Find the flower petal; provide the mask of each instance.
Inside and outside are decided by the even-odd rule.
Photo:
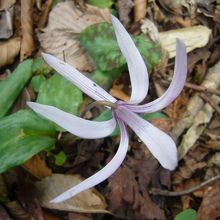
[[[79,88],[85,93],[89,96],[97,101],[103,101],[116,102],[117,100],[108,93],[94,82],[82,74],[80,72],[70,65],[62,61],[51,55],[45,53],[41,53],[46,62],[60,74]]]
[[[160,163],[163,167],[170,170],[174,170],[176,168],[178,161],[177,153],[177,149],[175,144],[171,137],[166,134],[165,133],[154,126],[140,117],[136,114],[132,112],[126,107],[120,107],[117,111],[119,117],[129,125],[129,126],[137,135],[147,146],[150,151],[153,155]]]
[[[136,104],[141,102],[146,97],[148,90],[149,83],[148,72],[146,66],[142,57],[130,36],[123,26],[117,18],[113,16],[111,16],[112,22],[120,49],[127,61],[132,89],[131,97],[129,102],[132,103]]]
[[[187,74],[187,58],[186,47],[184,43],[179,39],[177,39],[176,49],[177,53],[176,58],[174,71],[174,75],[171,83],[169,87],[165,93],[160,97],[153,101],[143,105],[135,106],[128,106],[129,109],[135,112],[142,113],[148,113],[157,111],[162,109],[169,105],[170,103],[176,99],[181,92],[184,86],[186,80]]]
[[[105,137],[111,134],[114,130],[116,126],[116,122],[114,118],[111,119],[107,121],[103,121],[99,122],[86,120],[84,119],[63,111],[55,107],[32,102],[27,102],[27,105],[31,108],[36,112],[50,120],[54,122],[66,130],[73,134],[83,138],[92,139],[100,138]]]
[[[123,161],[126,155],[128,148],[128,137],[125,125],[119,118],[117,121],[119,125],[121,132],[121,139],[120,144],[118,150],[112,160],[103,168],[98,172],[90,177],[86,179],[79,184],[71,188],[57,197],[50,202],[54,203],[57,203],[62,202],[74,196],[79,193],[92,187],[100,183],[105,180],[115,172],[119,167]]]

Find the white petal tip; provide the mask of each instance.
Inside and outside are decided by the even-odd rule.
[[[62,201],[56,198],[48,202],[51,203],[56,204],[62,202]]]

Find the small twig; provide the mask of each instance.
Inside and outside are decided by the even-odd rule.
[[[110,102],[106,101],[95,101],[91,103],[90,103],[81,114],[81,117],[83,117],[86,113],[87,112],[91,109],[94,108],[94,107],[99,105],[100,106],[107,106],[113,109],[116,109],[117,108],[117,104],[115,103]]]
[[[185,85],[185,87],[190,88],[199,92],[206,92],[211,93],[217,95],[219,95],[220,97],[220,90],[216,89],[207,88],[203,86],[194,84],[192,83],[186,82]]]
[[[205,101],[213,107],[218,114],[220,114],[220,107],[209,97],[203,93],[202,92],[199,96]]]
[[[193,192],[219,179],[220,179],[220,175],[218,175],[216,176],[211,178],[201,183],[186,190],[177,192],[165,190],[154,188],[150,190],[150,194],[157,195],[169,196],[170,197],[181,196],[192,193]]]

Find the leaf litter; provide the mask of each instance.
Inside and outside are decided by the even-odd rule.
[[[93,141],[81,140],[62,131],[56,133],[50,124],[53,135],[43,134],[51,138],[51,147],[36,145],[34,152],[25,150],[27,141],[14,144],[7,143],[8,139],[17,140],[21,131],[27,128],[25,122],[14,116],[11,112],[19,110],[25,105],[13,105],[18,99],[22,100],[28,98],[21,95],[25,90],[25,84],[31,92],[30,79],[34,76],[49,81],[53,72],[35,71],[31,70],[26,72],[28,79],[12,79],[12,85],[4,87],[0,82],[0,91],[4,93],[1,99],[2,122],[7,122],[9,127],[2,129],[5,136],[1,141],[7,150],[11,151],[9,160],[2,163],[3,170],[29,160],[18,169],[28,171],[29,184],[23,183],[20,178],[15,185],[18,192],[12,186],[14,182],[8,177],[8,173],[17,169],[13,168],[1,175],[0,182],[0,218],[7,219],[60,219],[64,217],[70,219],[119,219],[123,218],[140,219],[172,219],[180,212],[185,209],[190,208],[197,210],[199,219],[215,219],[219,217],[219,179],[212,183],[186,195],[173,199],[163,196],[149,194],[152,188],[171,190],[178,193],[198,185],[220,174],[219,163],[219,148],[220,138],[217,109],[218,103],[218,91],[219,87],[218,64],[220,55],[218,34],[220,30],[219,19],[220,9],[218,1],[191,1],[191,5],[186,1],[149,1],[146,7],[146,14],[143,21],[134,22],[137,12],[137,1],[128,2],[128,6],[124,7],[123,1],[112,1],[111,9],[118,11],[121,19],[132,34],[139,35],[143,30],[144,19],[148,19],[155,28],[150,30],[151,34],[157,29],[159,35],[170,34],[175,37],[180,32],[193,51],[188,54],[188,80],[191,84],[187,86],[183,93],[175,102],[164,111],[169,118],[156,119],[155,123],[165,130],[170,131],[180,147],[180,153],[185,138],[188,142],[184,144],[187,150],[182,153],[178,168],[173,174],[162,169],[134,135],[133,135],[129,153],[122,167],[110,178],[98,187],[99,193],[103,213],[111,213],[111,215],[98,214],[94,215],[77,214],[73,211],[84,207],[86,212],[91,209],[92,205],[87,203],[65,207],[59,206],[47,209],[41,208],[38,197],[35,201],[34,185],[41,179],[47,184],[58,184],[66,178],[71,186],[76,173],[86,178],[104,166],[114,153],[114,148],[119,144],[116,137]],[[62,2],[54,7],[50,1],[37,1],[36,5],[31,5],[30,0],[25,20],[21,30],[19,25],[20,19],[17,15],[22,6],[16,3],[14,8],[15,16],[13,20],[13,28],[10,32],[9,38],[0,42],[1,52],[1,79],[4,81],[6,75],[12,76],[17,65],[19,53],[22,60],[31,55],[37,58],[42,50],[53,54],[75,65],[79,70],[91,72],[96,68],[97,64],[85,48],[80,45],[77,38],[81,32],[90,26],[102,22],[109,22],[110,9],[101,9],[88,5],[88,1],[82,1],[78,4],[72,1]],[[161,69],[153,68],[153,81],[148,99],[152,99],[166,89],[174,60],[166,58],[160,60]],[[129,96],[129,83],[125,67],[120,74],[116,76],[107,86],[116,97],[126,100]],[[66,155],[63,164],[58,166],[55,162],[55,155],[63,151]],[[95,77],[102,83],[110,80],[107,75],[96,71]],[[201,98],[200,93],[204,94],[211,100],[217,99],[216,106],[211,106],[209,101]],[[164,49],[172,52],[172,42],[163,44],[161,38],[155,38],[160,40]],[[62,180],[45,182],[46,178],[51,178],[58,172]],[[99,114],[101,109],[96,108],[90,111],[90,118],[94,118]],[[200,33],[204,42],[197,40],[198,36],[193,29],[202,26]],[[32,128],[32,132],[26,138],[41,134]],[[40,90],[33,90],[34,94],[31,99],[36,98]],[[209,89],[200,90],[194,85],[199,85]],[[23,159],[16,154],[23,151],[28,154],[23,154]],[[47,90],[42,87],[40,92],[45,95]],[[53,89],[58,91],[62,88],[56,85]],[[78,103],[77,108],[79,113],[82,102]],[[39,80],[35,86],[39,89],[41,84]],[[42,148],[47,150],[37,154]],[[20,53],[22,39],[24,44]],[[57,186],[61,192],[63,186]],[[8,99],[10,92],[14,95]],[[5,149],[0,155],[4,156]],[[22,206],[30,202],[29,206]],[[71,106],[70,111],[75,111]],[[35,213],[33,207],[37,208]],[[33,10],[32,14],[28,13]]]

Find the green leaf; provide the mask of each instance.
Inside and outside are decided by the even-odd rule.
[[[55,164],[59,166],[63,165],[65,162],[67,158],[67,157],[64,151],[60,151],[57,155],[54,155],[55,159]]]
[[[34,76],[31,81],[31,83],[35,92],[39,92],[40,88],[40,87],[42,84],[42,83],[46,81],[46,78],[42,75],[36,75],[38,76]]]
[[[30,79],[32,75],[32,65],[33,61],[29,59],[25,61],[18,65],[18,67],[14,70],[12,74],[10,75],[5,79],[1,81],[0,82],[0,92],[1,96],[0,101],[0,118],[7,114],[7,113],[11,107],[26,84]]]
[[[76,115],[79,113],[79,110],[83,100],[82,93],[78,88],[58,74],[54,74],[51,78],[43,82],[40,87],[39,92],[37,99],[37,102],[43,104],[54,106],[66,112]]]
[[[103,71],[110,71],[119,68],[123,66],[126,67],[126,60],[122,55],[118,46],[115,35],[112,25],[105,23],[101,23],[92,25],[87,28],[79,34],[79,38],[80,43],[84,46],[94,61],[98,70]],[[142,36],[138,36],[133,38],[144,59],[147,64],[149,71],[157,64],[161,61],[162,55],[162,51],[160,46],[146,39]]]
[[[88,0],[88,3],[92,5],[96,6],[100,8],[111,8],[115,1],[113,0]]]
[[[42,57],[38,57],[40,58],[37,58],[33,60],[32,69],[33,74],[37,75],[42,74],[46,75],[52,71],[52,68],[45,63]]]
[[[94,71],[91,75],[91,79],[103,88],[107,90],[110,88],[114,80],[119,77],[123,69],[124,68],[117,68],[119,69],[115,69],[110,71],[102,71],[98,70]]]
[[[23,163],[34,155],[41,151],[54,145],[56,141],[55,135],[56,133],[54,124],[46,120],[41,118],[30,110],[21,110],[17,112],[0,120],[0,156],[0,173],[1,173],[12,167],[19,165]]]
[[[181,212],[177,215],[176,216],[174,219],[175,220],[197,220],[197,212],[193,209],[187,209]]]

